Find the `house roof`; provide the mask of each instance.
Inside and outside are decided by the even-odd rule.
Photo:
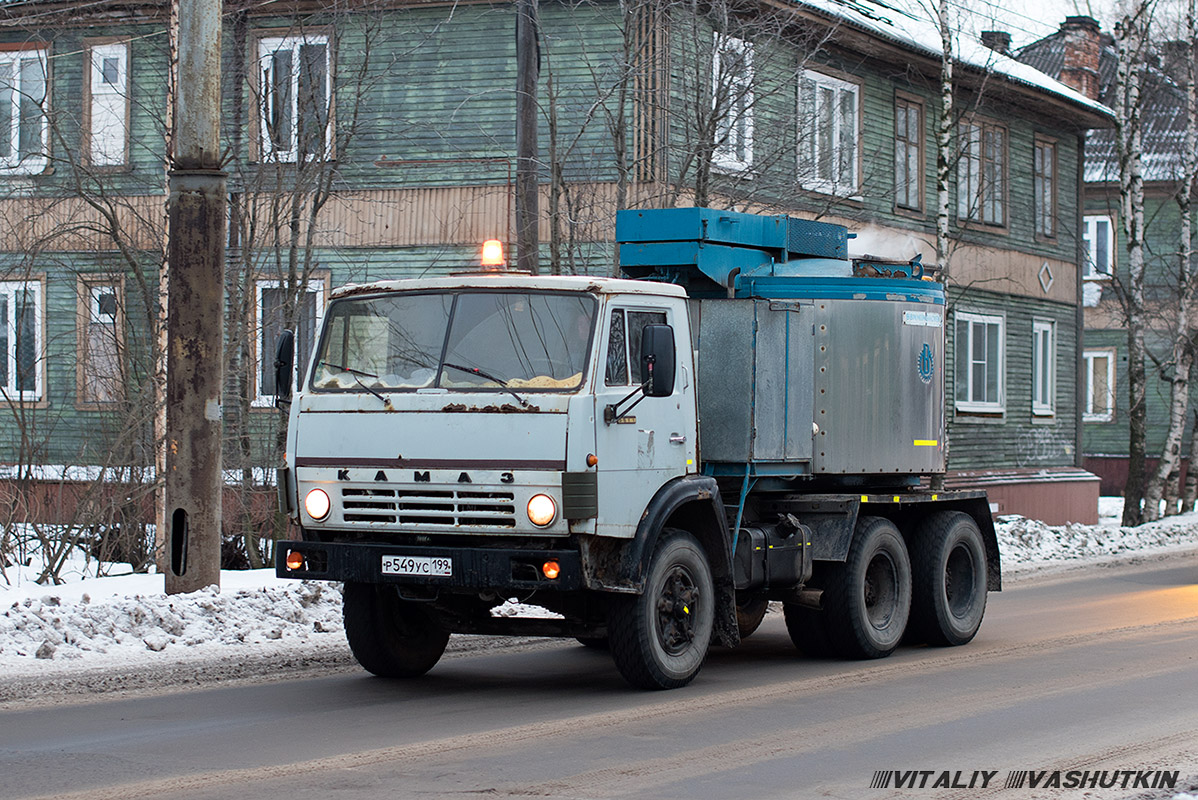
[[[1185,143],[1184,91],[1158,64],[1149,64],[1142,89],[1143,163],[1144,181],[1169,182],[1178,180],[1181,173],[1181,157]],[[1116,182],[1120,179],[1115,132],[1111,129],[1088,131],[1086,147],[1085,181],[1093,183]],[[1017,55],[1021,62],[1054,77],[1059,76],[1064,66],[1064,34],[1059,31],[1021,49]],[[1117,65],[1117,56],[1112,36],[1104,35],[1099,60],[1099,100],[1114,105],[1115,80]]]
[[[943,53],[938,23],[917,0],[792,0],[797,5],[807,7],[824,16],[897,45],[901,48],[938,61]],[[1093,100],[1033,66],[989,48],[974,38],[957,34],[953,43],[955,60],[958,65],[974,72],[1000,76],[1012,85],[1054,98],[1087,113],[1098,124],[1109,123],[1113,118],[1113,112],[1101,102]]]

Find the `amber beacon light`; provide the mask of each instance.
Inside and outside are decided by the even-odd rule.
[[[496,269],[504,267],[505,262],[503,243],[499,240],[487,240],[482,244],[481,259],[481,267]]]

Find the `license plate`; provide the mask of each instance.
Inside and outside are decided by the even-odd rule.
[[[382,559],[382,573],[388,575],[397,575],[443,577],[451,577],[453,565],[451,557],[435,557],[384,555]]]

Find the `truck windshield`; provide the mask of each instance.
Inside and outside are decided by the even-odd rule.
[[[312,389],[320,391],[366,392],[384,390],[411,390],[434,387],[466,391],[488,390],[555,391],[575,390],[581,385],[594,324],[596,301],[590,295],[504,292],[459,292],[410,294],[345,298],[330,304],[312,376]]]

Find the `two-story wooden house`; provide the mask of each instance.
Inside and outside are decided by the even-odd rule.
[[[819,0],[695,6],[667,1],[540,3],[540,263],[545,271],[613,273],[613,223],[616,207],[696,204],[788,213],[844,223],[857,233],[853,252],[935,263],[937,130],[940,104],[940,39],[932,20],[889,4]],[[280,417],[273,407],[273,342],[283,327],[297,327],[303,356],[332,285],[471,268],[483,239],[513,240],[515,149],[514,7],[507,3],[390,2],[227,3],[224,21],[223,125],[229,179],[226,458],[247,490],[260,486],[276,454]],[[170,142],[170,8],[157,4],[36,2],[0,8],[0,142],[0,458],[12,476],[85,484],[104,476],[143,481],[155,461],[155,377],[164,342],[157,336],[165,258],[164,167]],[[980,43],[958,40],[951,166],[948,342],[950,483],[989,488],[997,511],[1084,522],[1096,517],[1097,480],[1078,468],[1083,144],[1086,130],[1110,124],[1100,103]]]

